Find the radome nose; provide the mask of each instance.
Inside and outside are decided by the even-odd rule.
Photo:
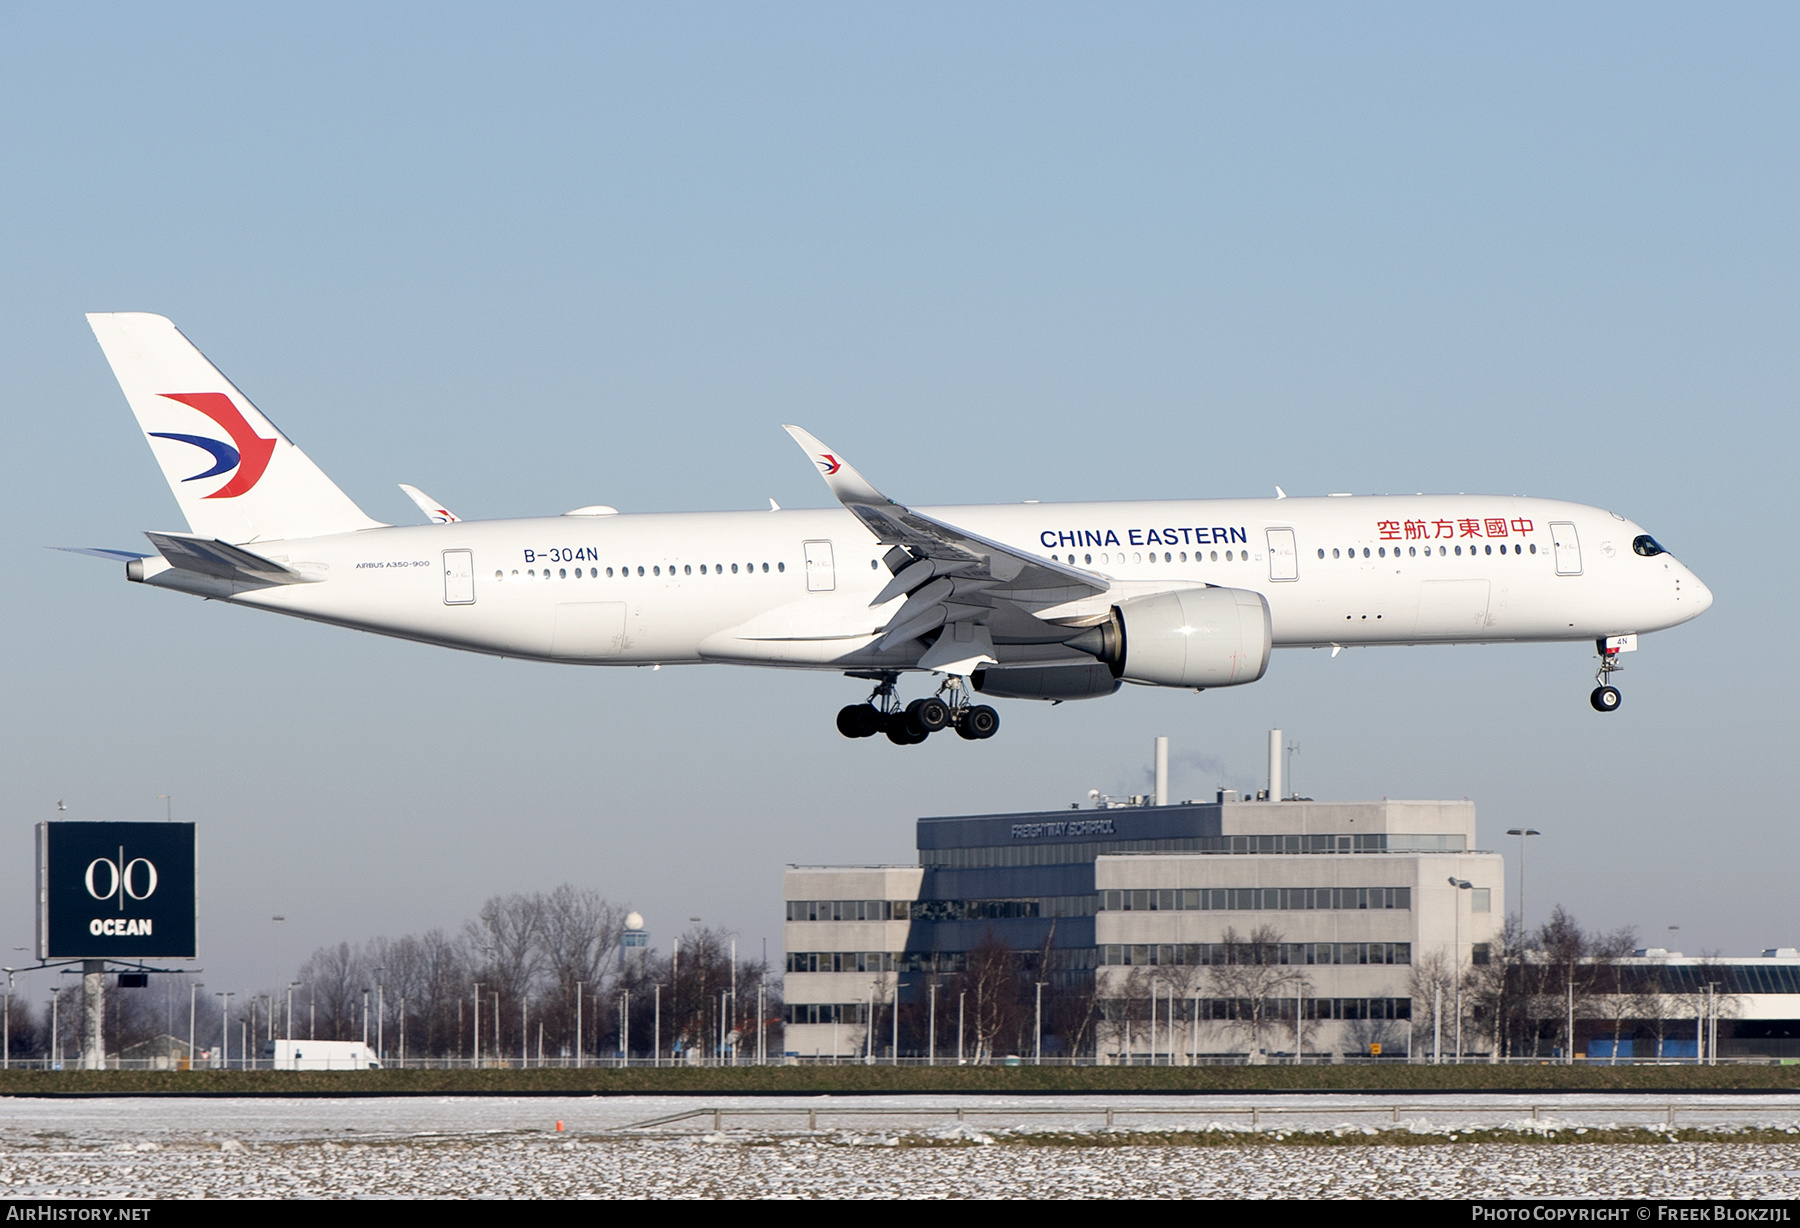
[[[1696,616],[1710,608],[1714,600],[1712,591],[1691,570],[1684,567],[1686,577],[1681,584],[1680,593],[1682,604],[1694,610],[1692,616]]]

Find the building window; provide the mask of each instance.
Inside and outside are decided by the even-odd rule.
[[[1411,943],[1401,942],[1330,943],[1252,943],[1240,942],[1143,945],[1108,944],[1100,950],[1102,964],[1118,966],[1150,965],[1201,966],[1243,965],[1316,966],[1339,965],[1411,965]]]
[[[1487,943],[1476,943],[1471,946],[1471,963],[1478,966],[1490,965],[1491,960],[1491,945]]]
[[[1102,893],[1102,909],[1108,911],[1236,911],[1379,910],[1410,909],[1410,887],[1340,888],[1213,888],[1162,890],[1134,890],[1110,889]]]
[[[1491,909],[1491,889],[1485,888],[1472,888],[1471,893],[1471,911],[1477,913],[1489,913]]]
[[[807,901],[789,900],[787,904],[787,921],[873,921],[906,920],[911,916],[912,902],[904,900],[843,900]]]

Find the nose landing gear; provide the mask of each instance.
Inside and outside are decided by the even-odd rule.
[[[1590,694],[1590,704],[1597,711],[1605,713],[1616,711],[1622,702],[1621,692],[1608,681],[1610,675],[1625,668],[1617,660],[1618,655],[1626,649],[1623,641],[1627,637],[1608,637],[1597,640],[1597,649],[1601,658],[1601,663],[1595,675],[1596,687]],[[1631,646],[1635,647],[1635,637],[1631,637]]]
[[[914,745],[923,742],[933,733],[952,727],[964,740],[983,740],[993,736],[999,726],[999,713],[988,705],[970,705],[961,678],[952,678],[943,685],[937,695],[915,700],[902,707],[895,692],[898,673],[851,675],[870,679],[877,683],[867,702],[842,708],[835,718],[839,732],[848,738],[861,738],[883,733],[896,745]]]

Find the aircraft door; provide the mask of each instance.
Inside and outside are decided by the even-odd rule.
[[[472,554],[471,550],[450,550],[442,552],[445,591],[444,604],[472,604],[476,601],[475,593]]]
[[[1293,581],[1298,579],[1296,544],[1294,530],[1285,528],[1273,529],[1267,531],[1271,581]]]
[[[804,543],[804,550],[807,588],[809,592],[828,592],[835,590],[835,573],[832,543],[828,541],[808,541]]]
[[[1557,575],[1581,575],[1583,568],[1578,537],[1575,524],[1567,522],[1549,522],[1549,527],[1551,534]]]

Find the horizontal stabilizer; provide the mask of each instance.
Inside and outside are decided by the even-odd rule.
[[[56,550],[105,559],[111,561],[128,561],[150,557],[141,552],[138,552],[100,548],[55,547],[48,547]]]
[[[306,583],[310,578],[282,564],[220,540],[151,530],[144,534],[173,568],[225,580],[270,585]]]

